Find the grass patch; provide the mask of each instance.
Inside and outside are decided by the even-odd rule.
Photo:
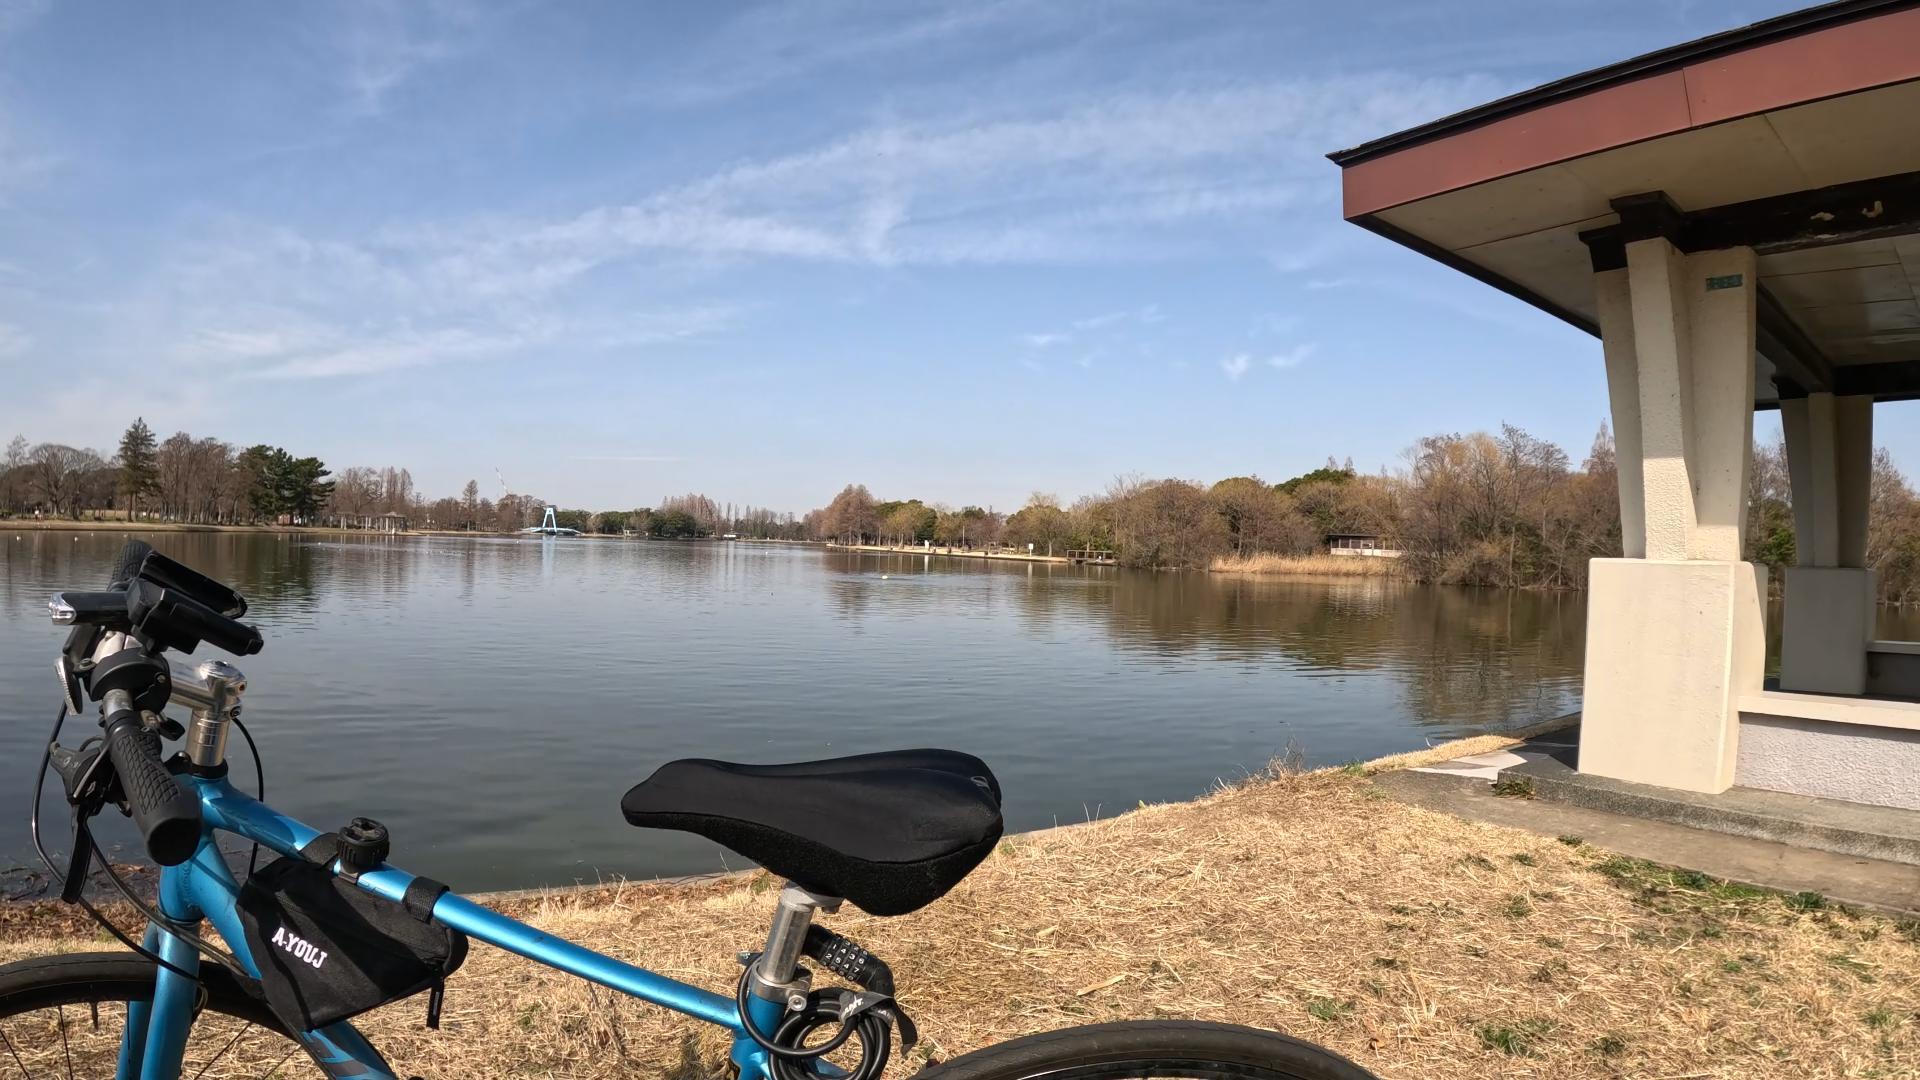
[[[1583,837],[1576,835],[1567,834],[1556,837],[1557,841],[1566,846],[1577,849],[1584,846],[1585,842]]]
[[[1537,796],[1532,778],[1523,777],[1503,778],[1494,781],[1491,793],[1497,797],[1531,800]]]
[[[1513,862],[1522,866],[1533,867],[1538,865],[1538,859],[1530,853],[1524,852],[1517,852],[1509,855],[1509,859]]]
[[[1813,912],[1822,910],[1828,905],[1823,894],[1812,891],[1802,891],[1789,895],[1785,898],[1787,906],[1797,912]]]
[[[1626,1052],[1628,1043],[1625,1038],[1617,1034],[1609,1033],[1595,1040],[1592,1046],[1594,1051],[1601,1056],[1609,1058],[1620,1056]]]
[[[1852,975],[1863,982],[1870,983],[1877,981],[1876,977],[1868,964],[1863,963],[1853,956],[1845,954],[1834,954],[1827,957],[1828,962],[1835,967]]]
[[[1323,997],[1314,997],[1308,1003],[1307,1008],[1309,1015],[1322,1022],[1334,1022],[1349,1016],[1354,1010],[1354,1001],[1339,1001]]]
[[[1779,895],[1772,891],[1720,879],[1697,871],[1667,867],[1648,861],[1620,855],[1607,855],[1591,864],[1590,869],[1636,895],[1638,901],[1669,914],[1682,910],[1706,913],[1729,907],[1736,908],[1749,907]],[[1786,898],[1790,907],[1794,902],[1792,898]]]
[[[1503,909],[1506,915],[1510,918],[1518,919],[1532,915],[1534,910],[1533,905],[1527,896],[1519,894],[1513,894],[1508,897]]]
[[[1552,1021],[1540,1018],[1530,1018],[1512,1022],[1481,1024],[1474,1031],[1482,1047],[1516,1057],[1530,1057],[1536,1055],[1540,1043],[1556,1026]]]

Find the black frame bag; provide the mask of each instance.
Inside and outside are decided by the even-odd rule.
[[[465,961],[468,943],[464,933],[430,922],[431,907],[448,886],[428,878],[416,878],[399,904],[374,895],[329,870],[336,841],[327,833],[303,850],[300,857],[281,857],[248,877],[236,899],[247,943],[260,970],[262,995],[276,1016],[293,1032],[316,1029],[423,991],[431,991],[426,1025],[437,1028],[445,978]]]

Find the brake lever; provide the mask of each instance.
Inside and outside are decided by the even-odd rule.
[[[113,775],[109,766],[102,768],[106,758],[103,741],[93,739],[72,750],[54,743],[49,748],[49,764],[62,779],[67,802],[74,807],[91,806],[93,812],[112,799]]]
[[[62,880],[61,901],[75,904],[81,897],[89,874],[94,846],[90,825],[91,818],[115,796],[115,776],[110,767],[102,767],[107,760],[103,741],[90,740],[75,751],[55,744],[49,747],[48,762],[61,778],[66,798],[71,808],[74,830],[67,868]]]
[[[74,816],[74,836],[66,870],[63,880],[60,900],[71,905],[80,900],[89,874],[94,842],[91,834],[88,815],[76,810]]]

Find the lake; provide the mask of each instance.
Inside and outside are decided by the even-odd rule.
[[[263,752],[270,802],[321,829],[364,814],[389,825],[397,863],[471,891],[710,871],[743,865],[701,839],[627,827],[617,810],[620,794],[664,761],[690,755],[770,763],[923,745],[956,748],[984,757],[1003,781],[1010,830],[1116,814],[1144,801],[1181,800],[1258,770],[1290,750],[1314,765],[1361,759],[1555,717],[1577,708],[1584,619],[1582,596],[1416,586],[1366,579],[1327,582],[839,553],[802,545],[561,539],[351,538],[273,534],[164,533],[146,536],[159,550],[240,588],[268,642],[262,654],[237,661],[250,678],[244,716]],[[0,862],[29,865],[25,796],[59,697],[51,667],[63,635],[46,620],[45,599],[61,587],[100,588],[126,533],[0,532],[0,791]],[[65,846],[65,808],[57,795],[42,802],[49,835]],[[229,746],[236,784],[251,790],[252,768],[237,734]],[[94,728],[91,716],[68,722],[68,745]]]

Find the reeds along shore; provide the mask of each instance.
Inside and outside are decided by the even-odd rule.
[[[1401,577],[1402,569],[1397,559],[1379,557],[1316,555],[1281,555],[1264,554],[1218,556],[1211,561],[1209,568],[1212,572],[1276,575],[1355,577]]]

